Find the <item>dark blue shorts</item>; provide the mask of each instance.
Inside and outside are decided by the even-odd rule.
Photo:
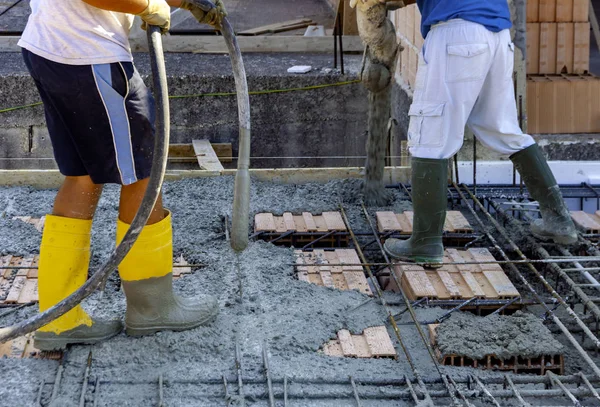
[[[31,75],[34,79],[44,105],[47,124],[57,164],[61,173],[66,176],[90,176],[93,182],[99,184],[112,183],[128,185],[149,177],[154,145],[154,99],[131,62],[88,65],[69,65],[53,62],[23,49],[22,54]]]

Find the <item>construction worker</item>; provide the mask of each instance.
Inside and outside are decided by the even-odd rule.
[[[117,225],[117,242],[121,241],[135,216],[148,184],[154,141],[154,100],[134,66],[128,38],[135,14],[140,16],[144,24],[158,26],[166,33],[170,23],[170,6],[187,8],[200,21],[218,26],[226,13],[219,0],[206,11],[199,8],[195,0],[31,0],[32,13],[19,43],[27,67],[36,84],[44,105],[47,124],[57,164],[65,179],[56,197],[52,214],[47,216],[41,244],[38,281],[40,311],[44,311],[67,297],[84,284],[88,276],[92,221],[104,183],[122,184]],[[159,199],[137,242],[118,269],[127,301],[125,322],[126,332],[131,335],[146,335],[162,330],[186,330],[211,322],[219,312],[216,299],[208,296],[192,300],[177,298],[172,289],[172,240],[171,215]],[[80,305],[35,333],[35,346],[43,351],[61,349],[71,344],[90,344],[110,338],[123,330],[121,321],[102,321],[89,316]]]
[[[519,172],[532,198],[538,201],[542,218],[531,223],[531,232],[538,238],[562,244],[571,244],[577,242],[577,233],[555,179],[540,148],[530,136],[522,132],[518,123],[513,81],[514,49],[510,34],[511,18],[507,0],[416,0],[422,14],[422,31],[425,41],[420,55],[412,105],[409,110],[410,122],[408,134],[409,146],[412,157],[412,190],[414,210],[414,229],[412,237],[405,241],[390,238],[385,245],[386,252],[394,258],[409,260],[434,267],[441,266],[444,251],[441,237],[446,216],[447,198],[448,159],[457,153],[463,144],[465,124],[469,126],[479,141],[492,150],[509,155]],[[406,0],[404,4],[414,4],[415,0]]]

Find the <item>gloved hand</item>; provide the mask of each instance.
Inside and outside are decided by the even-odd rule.
[[[358,5],[361,9],[365,10],[375,5],[380,4],[385,4],[388,9],[393,10],[404,7],[405,5],[403,1],[399,0],[350,0],[350,8],[354,8]]]
[[[180,8],[189,10],[199,23],[204,24],[208,24],[218,28],[220,27],[223,19],[228,15],[222,0],[216,0],[214,4],[208,0],[182,0]]]
[[[138,14],[143,21],[142,25],[142,29],[146,29],[148,24],[160,27],[163,34],[168,32],[170,25],[171,12],[170,7],[165,0],[148,0],[148,5],[145,10]]]

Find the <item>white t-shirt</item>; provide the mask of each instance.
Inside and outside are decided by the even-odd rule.
[[[132,61],[132,57],[128,37],[134,19],[133,15],[108,11],[91,6],[80,0],[30,0],[32,12],[18,45],[41,57],[60,63],[72,65],[85,65]]]

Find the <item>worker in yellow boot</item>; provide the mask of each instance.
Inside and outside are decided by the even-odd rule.
[[[44,105],[47,125],[58,168],[66,178],[56,197],[52,214],[48,216],[40,249],[39,282],[40,311],[44,311],[70,295],[87,280],[90,255],[91,224],[104,183],[114,183],[122,186],[120,200],[118,234],[120,239],[136,214],[147,187],[151,166],[154,141],[154,101],[134,65],[128,38],[135,14],[140,16],[145,25],[160,26],[165,33],[170,25],[170,7],[184,6],[197,20],[219,26],[226,13],[220,0],[216,5],[204,1],[196,5],[193,0],[53,0],[30,0],[32,12],[19,43],[25,63],[37,87]],[[152,333],[162,329],[188,329],[212,321],[218,312],[216,299],[205,297],[194,301],[178,299],[172,292],[172,253],[171,218],[159,199],[138,242],[133,248],[120,269],[128,305],[126,323],[128,332],[135,335]],[[94,343],[118,334],[122,329],[121,321],[101,321],[90,316],[79,306],[36,332],[35,345],[42,350],[61,349],[71,344]]]

